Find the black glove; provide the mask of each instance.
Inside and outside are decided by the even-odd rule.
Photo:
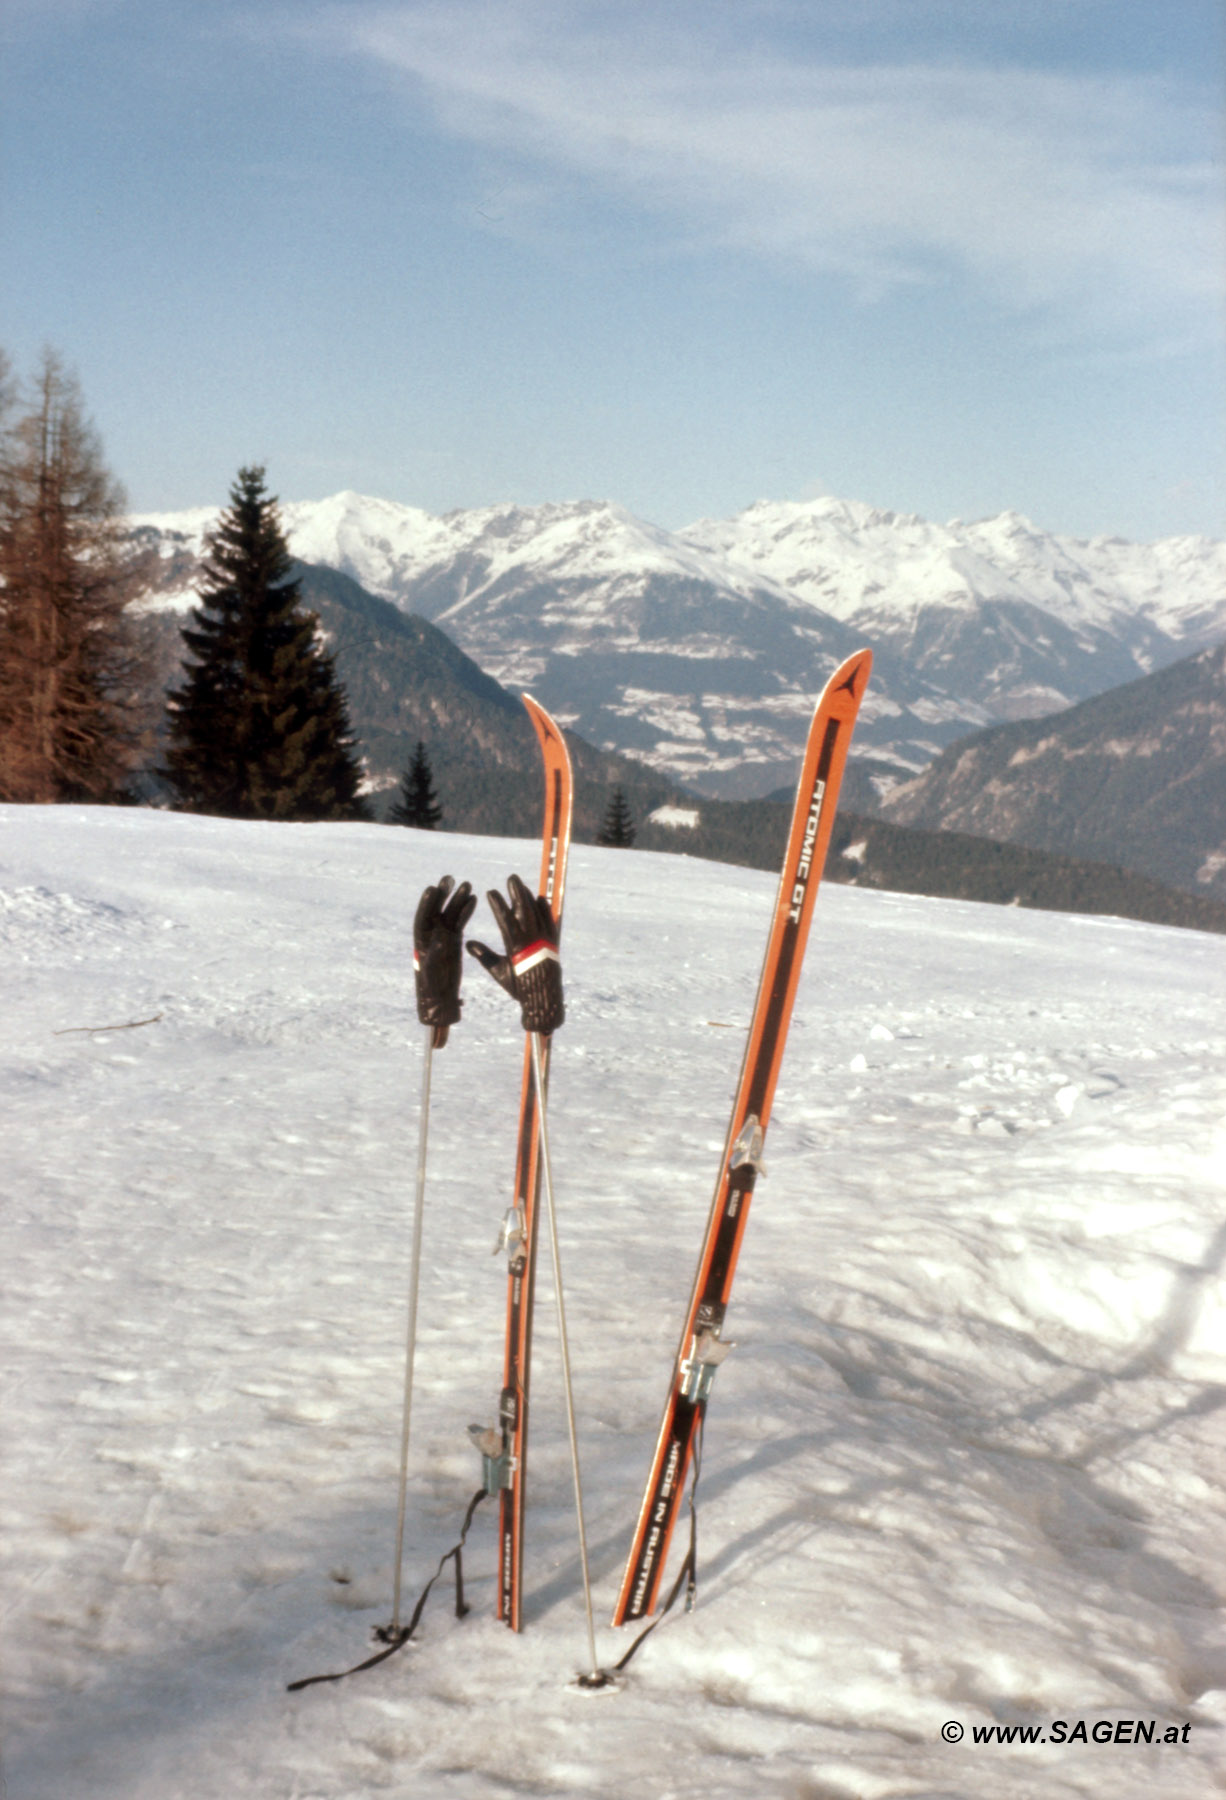
[[[437,885],[424,889],[414,920],[414,967],[418,1016],[421,1023],[434,1028],[433,1047],[441,1049],[447,1040],[448,1028],[460,1020],[462,1003],[459,998],[462,964],[462,933],[477,903],[469,882],[462,883],[452,895],[453,878],[445,875]]]
[[[505,943],[505,955],[499,956],[484,944],[469,940],[467,948],[520,1005],[523,1029],[548,1035],[564,1022],[562,975],[558,947],[558,932],[548,900],[534,896],[519,877],[511,875],[508,881],[509,904],[494,890],[486,896]]]

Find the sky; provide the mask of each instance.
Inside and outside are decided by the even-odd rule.
[[[1218,0],[623,0],[348,0],[179,6],[160,0],[6,0],[0,35],[0,343],[26,373],[49,343],[75,368],[110,462],[138,512],[223,502],[238,466],[259,460],[286,501],[352,489],[437,511],[495,503],[600,498],[673,528],[765,500],[835,495],[941,521],[1018,509],[1046,528],[1079,536],[1225,535],[1223,30]]]

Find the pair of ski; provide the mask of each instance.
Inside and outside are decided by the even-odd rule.
[[[835,819],[840,783],[872,659],[865,649],[839,666],[819,699],[809,731],[758,992],[718,1177],[645,1492],[612,1621],[618,1627],[655,1611],[671,1537],[680,1511],[688,1472],[698,1449],[714,1374],[730,1347],[722,1333],[798,986],[815,901]],[[508,1215],[509,1249],[507,1324],[500,1412],[498,1615],[512,1630],[521,1630],[530,1364],[540,1176],[537,1100],[529,1045],[525,1055],[513,1207]],[[564,740],[548,713],[524,696],[543,754],[546,784],[540,891],[547,896],[560,925],[571,822],[572,774]],[[693,1545],[686,1563],[693,1585]]]
[[[809,731],[759,987],[716,1186],[645,1492],[612,1621],[615,1626],[644,1618],[655,1609],[668,1552],[692,1463],[696,1472],[706,1408],[716,1370],[731,1347],[722,1333],[797,990],[815,900],[833,828],[841,779],[872,659],[865,649],[839,666],[819,699]],[[344,1674],[357,1673],[386,1659],[411,1638],[430,1590],[448,1561],[456,1563],[457,1613],[464,1612],[460,1556],[476,1507],[488,1494],[499,1496],[497,1616],[514,1631],[522,1630],[523,1567],[532,1336],[542,1177],[549,1177],[545,1121],[549,1041],[529,1032],[525,1046],[513,1197],[500,1240],[508,1252],[507,1313],[502,1387],[496,1428],[471,1431],[483,1458],[483,1484],[469,1506],[458,1544],[444,1556],[405,1628],[399,1626],[399,1587],[416,1285],[411,1302],[393,1622],[377,1634],[386,1647]],[[543,707],[524,695],[543,759],[546,795],[539,886],[560,933],[573,809],[573,770],[562,733]],[[581,1685],[601,1686],[609,1679],[596,1665],[572,1407],[570,1423],[592,1669]],[[694,1539],[663,1610],[668,1611],[687,1572],[692,1596],[695,1579]],[[562,1354],[566,1364],[566,1338],[556,1240],[550,1204]],[[419,1166],[414,1265],[416,1270],[424,1169],[424,1138]],[[291,1684],[292,1690],[345,1676],[329,1675]],[[429,1104],[428,1055],[422,1121]],[[622,1668],[639,1645],[639,1637],[616,1667]]]

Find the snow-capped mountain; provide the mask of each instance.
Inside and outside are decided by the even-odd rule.
[[[316,505],[290,504],[282,509],[291,548],[304,561],[336,567],[369,590],[435,622],[500,683],[530,690],[592,744],[631,753],[657,771],[715,793],[765,793],[787,777],[799,753],[814,698],[832,669],[857,643],[855,632],[774,584],[605,503],[490,508],[435,517],[344,494]],[[197,513],[136,521],[156,536],[166,559],[170,601],[185,601],[208,519]],[[925,763],[935,746],[906,762],[907,772]],[[891,714],[885,749],[902,736]]]
[[[1104,629],[1124,636],[1140,619],[1162,635],[1194,642],[1197,632],[1220,636],[1226,599],[1226,545],[1206,538],[1177,538],[1144,545],[1106,536],[1083,542],[1046,533],[1014,510],[969,525],[959,520],[943,525],[835,498],[802,503],[760,502],[728,521],[702,521],[686,529],[685,540],[768,578],[840,619],[863,626],[877,622],[888,631],[933,606],[968,609],[982,602],[1031,604],[1077,633]]]
[[[437,623],[488,672],[507,685],[529,687],[593,744],[626,752],[704,792],[734,796],[764,792],[789,779],[814,695],[837,660],[863,641],[873,645],[878,663],[857,736],[857,753],[912,774],[952,740],[990,723],[1048,713],[1164,664],[1226,634],[1226,543],[1180,538],[1151,545],[1055,538],[1012,512],[980,523],[939,526],[840,500],[758,504],[734,518],[667,532],[608,502],[502,505],[435,516],[410,506],[344,493],[282,508],[291,547],[302,560],[337,568],[371,591]],[[136,520],[164,549],[170,593],[185,597],[211,509]]]

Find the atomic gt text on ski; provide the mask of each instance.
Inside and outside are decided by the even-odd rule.
[[[831,678],[818,703],[809,734],[754,1013],[712,1205],[649,1476],[613,1618],[615,1626],[653,1613],[691,1462],[697,1467],[706,1408],[717,1370],[733,1346],[722,1336],[736,1265],[755,1183],[763,1171],[762,1150],[804,955],[815,897],[825,862],[850,740],[871,667],[871,654],[866,649],[849,658]],[[695,1553],[693,1542],[681,1573],[688,1574],[692,1600]]]

